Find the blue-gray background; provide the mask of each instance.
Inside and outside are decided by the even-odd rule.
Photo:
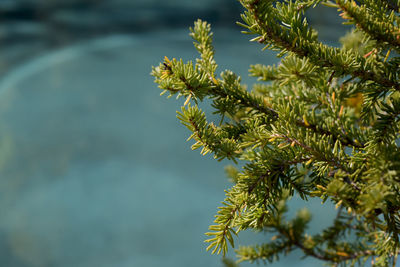
[[[255,82],[247,76],[248,65],[256,63],[272,64],[278,62],[273,52],[261,52],[259,45],[248,42],[249,36],[242,35],[234,22],[239,20],[240,6],[235,0],[169,1],[152,0],[0,0],[0,266],[15,267],[88,266],[145,267],[223,266],[219,257],[205,252],[204,235],[224,197],[224,190],[230,186],[222,169],[227,162],[219,163],[190,149],[190,143],[184,141],[190,133],[178,123],[175,113],[183,101],[158,96],[160,92],[149,74],[152,65],[158,65],[164,56],[182,58],[188,61],[197,57],[187,30],[198,17],[210,21],[215,35],[216,59],[220,66],[219,71],[229,68],[241,75],[245,84]],[[321,8],[310,13],[310,21],[321,33],[321,40],[334,44],[338,37],[347,31],[337,20],[335,10]],[[328,224],[332,215],[315,200],[309,206],[315,220],[309,232],[314,232]],[[299,261],[301,254],[294,253],[272,266],[320,266],[321,262],[309,259]],[[237,239],[237,243],[250,244],[269,240],[262,234],[245,233]],[[295,200],[291,205],[292,210],[305,204]]]

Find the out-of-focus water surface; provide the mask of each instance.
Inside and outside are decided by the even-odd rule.
[[[221,71],[228,68],[240,74],[248,85],[255,82],[247,77],[248,65],[256,63],[272,64],[278,62],[273,53],[260,51],[261,47],[248,42],[249,37],[239,33],[241,29],[233,23],[239,19],[240,6],[233,0],[184,1],[134,0],[1,0],[0,5],[0,205],[0,265],[11,267],[89,266],[144,267],[222,266],[219,256],[213,256],[205,252],[204,235],[229,184],[223,172],[224,165],[190,150],[190,144],[185,141],[189,134],[177,121],[174,114],[183,102],[158,96],[160,92],[149,73],[152,65],[156,65],[166,56],[192,60],[197,56],[186,30],[197,17],[208,20],[214,24],[216,58]],[[320,38],[332,43],[347,30],[336,23],[334,11],[319,10],[310,14],[312,24],[323,31],[333,23],[338,31],[325,32]],[[314,231],[329,223],[332,214],[327,214],[316,199],[310,206],[316,220],[310,230]],[[310,259],[299,261],[300,253],[294,253],[272,266],[321,266],[320,262]],[[249,244],[266,240],[262,234],[245,233],[239,237],[239,242]],[[303,203],[294,201],[292,207],[302,207]]]

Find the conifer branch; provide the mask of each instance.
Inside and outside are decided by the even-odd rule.
[[[254,85],[251,92],[240,82],[240,77],[230,71],[225,71],[217,78],[210,24],[197,20],[190,33],[200,57],[194,62],[166,58],[158,67],[153,67],[152,74],[164,93],[185,97],[186,101],[177,117],[192,133],[189,139],[195,139],[191,149],[201,148],[201,154],[213,153],[217,160],[227,159],[244,162],[241,168],[229,168],[234,186],[227,190],[225,200],[208,232],[208,250],[225,255],[229,245],[234,247],[234,235],[246,229],[276,233],[271,243],[240,248],[236,251],[240,261],[272,262],[296,249],[301,250],[303,254],[329,263],[333,266],[354,264],[371,260],[378,266],[395,265],[400,248],[400,185],[400,154],[399,149],[400,127],[400,87],[398,68],[400,60],[397,52],[390,52],[399,48],[398,27],[400,20],[398,14],[399,0],[334,0],[299,0],[287,1],[265,0],[239,0],[247,10],[242,17],[248,33],[258,35],[251,41],[256,41],[271,49],[280,51],[281,61],[277,66],[252,65],[249,73],[263,83]],[[311,29],[304,17],[304,11],[321,4],[342,9],[343,17],[358,28],[342,38],[343,48],[334,48],[319,42],[315,31]],[[309,198],[318,197],[325,201],[333,201],[339,209],[331,225],[312,237],[305,232],[311,217],[307,211],[301,209],[293,220],[285,221],[286,201],[295,193],[305,201]],[[205,113],[196,104],[206,98],[210,99],[215,112],[221,118],[219,126],[207,122]]]
[[[295,123],[299,126],[305,128],[310,129],[314,132],[323,135],[332,136],[334,142],[339,141],[341,142],[343,146],[350,146],[358,148],[363,148],[364,144],[358,142],[358,143],[351,139],[347,135],[339,136],[327,130],[321,128],[316,125],[315,125],[308,123],[306,124],[303,120],[299,120]]]
[[[366,4],[370,1],[366,1],[364,5],[357,5],[355,1],[343,0],[336,0],[338,7],[343,11],[342,16],[344,19],[348,19],[352,21],[356,26],[361,28],[365,32],[367,33],[379,42],[384,43],[388,43],[399,51],[400,49],[400,28],[394,26],[395,21],[393,16],[387,16],[384,14],[382,19],[375,14],[371,14],[368,10],[368,6]]]
[[[400,92],[400,84],[391,78],[385,76],[384,72],[377,73],[363,58],[350,52],[345,52],[338,48],[329,47],[321,43],[318,43],[314,40],[309,40],[281,26],[278,26],[276,22],[269,20],[270,1],[262,1],[258,0],[244,1],[240,1],[249,12],[242,17],[248,25],[240,24],[249,29],[252,34],[260,34],[258,38],[252,39],[268,46],[272,43],[276,48],[294,53],[301,58],[308,58],[314,64],[321,67],[334,69],[336,76],[340,76],[344,73],[365,80],[371,80],[386,88],[393,88]]]

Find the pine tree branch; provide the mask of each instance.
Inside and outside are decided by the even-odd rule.
[[[280,56],[287,54],[278,66],[270,67],[259,65],[252,66],[251,74],[271,83],[253,87],[254,94],[241,84],[240,77],[229,71],[224,71],[218,79],[215,75],[217,65],[214,59],[211,28],[206,22],[197,21],[190,34],[201,57],[195,63],[166,59],[151,72],[160,88],[174,95],[187,97],[178,118],[192,133],[191,137],[197,142],[191,148],[202,148],[202,154],[212,152],[217,160],[225,158],[244,161],[243,169],[234,171],[233,180],[235,185],[226,192],[226,197],[210,229],[207,250],[211,249],[213,253],[227,253],[229,242],[233,248],[233,235],[243,230],[254,229],[277,233],[277,237],[267,244],[239,249],[237,253],[242,260],[259,261],[271,261],[296,249],[305,255],[330,263],[335,266],[353,264],[373,258],[375,264],[381,266],[395,265],[400,245],[398,235],[400,231],[400,190],[398,184],[400,180],[400,154],[398,150],[400,133],[400,94],[399,55],[389,51],[400,48],[400,20],[398,12],[399,0],[330,0],[239,0],[248,9],[242,17],[249,34],[258,34],[254,40],[280,52]],[[350,23],[355,23],[359,30],[342,39],[343,49],[331,47],[319,42],[315,31],[309,27],[303,11],[320,3],[341,8],[345,19]],[[311,216],[301,212],[288,222],[283,221],[287,210],[286,202],[296,191],[304,201],[309,197],[320,197],[324,201],[332,200],[340,208],[332,226],[313,236],[304,234]],[[205,114],[198,107],[197,103],[209,97],[216,114],[221,116],[220,127],[207,122]],[[224,120],[224,114],[230,117],[228,122]]]
[[[371,36],[376,40],[383,43],[385,42],[388,43],[399,51],[400,49],[400,28],[393,26],[393,21],[389,22],[389,18],[386,17],[384,21],[379,20],[379,16],[369,13],[368,8],[364,5],[359,7],[354,0],[350,2],[345,0],[335,0],[340,9],[342,9],[344,13],[343,13],[342,17],[353,20],[356,26],[360,28]]]
[[[232,96],[244,107],[249,107],[254,109],[276,120],[279,116],[277,111],[272,108],[266,106],[260,98],[244,90],[235,90],[237,91],[230,90],[225,87],[218,82],[210,81],[209,89],[209,94],[213,97],[218,97],[225,98],[229,96],[232,97]],[[333,137],[335,141],[338,140],[345,146],[351,146],[361,148],[365,145],[355,142],[346,136],[344,137],[338,136],[333,133],[311,124],[307,124],[301,120],[297,120],[296,123],[299,126],[310,129],[317,133],[329,135]],[[165,68],[169,71],[169,75],[175,76],[185,85],[186,89],[194,93],[197,89],[193,87],[183,75],[176,75],[168,64],[164,62]]]
[[[398,133],[399,129],[398,123],[400,119],[400,101],[397,99],[392,102],[391,104],[383,103],[381,111],[378,115],[378,119],[373,127],[376,132],[375,139],[377,143],[384,141],[386,142],[390,142],[392,138],[389,137],[388,134],[396,135]]]
[[[322,153],[310,146],[293,137],[289,137],[288,135],[280,133],[281,134],[274,134],[270,136],[273,138],[280,138],[284,139],[288,143],[294,143],[298,145],[310,153],[317,160],[325,162],[334,167],[340,169],[345,172],[345,173],[350,174],[350,172],[347,167],[341,164],[339,159],[334,160],[328,158]]]
[[[354,259],[365,256],[370,256],[375,254],[373,251],[369,250],[360,251],[356,251],[352,253],[345,252],[341,253],[329,253],[328,251],[319,253],[315,252],[314,249],[308,248],[301,242],[299,238],[288,232],[286,228],[279,225],[275,225],[274,228],[282,235],[287,238],[288,244],[293,245],[302,250],[304,254],[323,261],[334,262],[338,263],[341,262]]]
[[[298,145],[310,153],[316,161],[326,162],[327,164],[344,172],[346,175],[344,178],[344,182],[345,182],[353,187],[352,188],[359,192],[361,191],[361,188],[351,179],[352,173],[350,169],[342,164],[340,159],[335,159],[337,158],[331,159],[329,158],[324,154],[310,146],[293,137],[290,137],[285,134],[279,133],[281,134],[274,134],[270,136],[273,138],[283,138],[288,143],[294,143]]]
[[[308,123],[307,124],[302,120],[298,120],[297,122],[296,120],[296,125],[300,126],[307,129],[311,129],[314,132],[323,135],[333,136],[333,141],[339,140],[344,146],[350,146],[358,148],[362,148],[366,145],[365,144],[359,143],[357,143],[348,136],[347,135],[339,136],[338,136],[327,130],[321,128],[316,125],[315,125]]]
[[[263,11],[260,11],[258,5],[261,0],[245,1],[240,1],[255,19],[256,25],[252,25],[244,26],[248,28],[253,32],[258,34],[263,37],[258,39],[258,42],[267,45],[271,42],[280,49],[292,52],[301,58],[307,57],[313,64],[321,67],[330,68],[335,70],[335,76],[343,72],[359,78],[364,81],[369,80],[373,81],[388,89],[393,88],[400,92],[400,84],[381,73],[379,75],[374,69],[368,69],[365,59],[355,54],[344,53],[344,51],[338,48],[329,47],[321,43],[311,42],[307,40],[301,41],[302,37],[283,28],[278,26],[272,22],[268,25],[266,20],[260,17],[267,18],[266,14],[261,15]],[[352,63],[343,62],[343,59],[352,57]]]

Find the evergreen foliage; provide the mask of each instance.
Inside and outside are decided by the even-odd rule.
[[[239,0],[245,9],[240,24],[247,34],[256,36],[250,40],[259,43],[266,48],[279,51],[280,63],[274,66],[254,65],[250,67],[250,75],[259,79],[250,92],[237,75],[228,70],[217,75],[210,25],[200,20],[196,21],[190,33],[200,57],[194,62],[165,58],[164,62],[153,68],[152,73],[163,92],[187,98],[177,118],[192,132],[190,139],[194,140],[193,149],[200,148],[202,154],[213,153],[215,158],[243,162],[243,167],[227,166],[227,172],[234,184],[226,193],[226,197],[209,232],[208,250],[225,255],[229,245],[233,247],[235,235],[244,230],[251,229],[275,234],[270,242],[253,246],[241,246],[235,250],[240,261],[272,262],[296,249],[301,250],[305,255],[319,259],[333,266],[363,265],[368,261],[374,266],[395,266],[399,248],[400,218],[400,151],[399,147],[400,121],[400,56],[399,0],[284,0]],[[341,38],[342,48],[329,46],[320,42],[317,33],[307,22],[305,11],[318,5],[337,8],[345,23],[353,25],[351,32]],[[293,219],[287,220],[287,202],[295,193],[305,201],[311,198],[320,198],[324,201],[333,201],[338,212],[331,226],[316,235],[309,235],[306,231],[312,215],[306,210],[300,210]],[[208,122],[205,114],[196,104],[206,98],[211,99],[215,113],[221,115],[220,125]],[[226,260],[228,266],[237,266],[233,262]]]

